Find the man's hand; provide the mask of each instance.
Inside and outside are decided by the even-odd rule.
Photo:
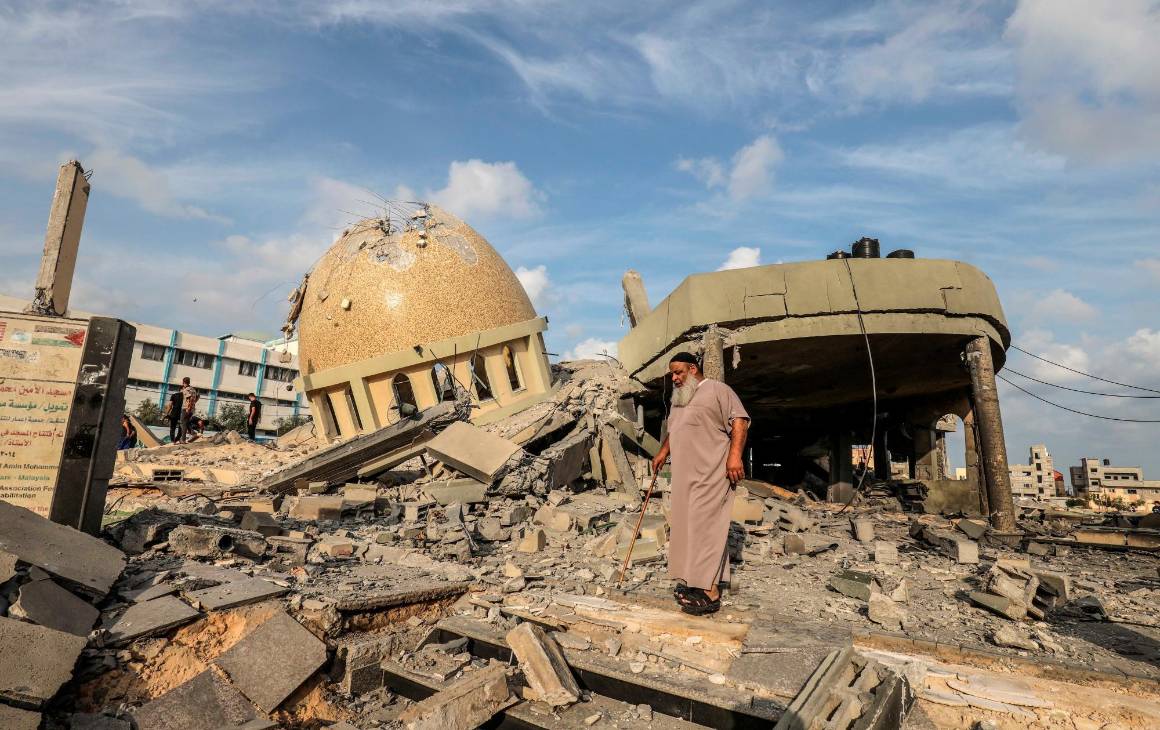
[[[652,463],[652,467],[653,473],[657,473],[664,465],[667,460],[667,454],[662,453],[653,458]]]
[[[728,478],[731,483],[735,484],[745,478],[745,472],[742,458],[738,455],[730,453],[726,466],[726,473]]]

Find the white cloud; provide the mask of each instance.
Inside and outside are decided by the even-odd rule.
[[[1020,347],[1042,357],[1075,370],[1090,372],[1092,367],[1090,355],[1085,347],[1054,341],[1053,333],[1047,330],[1035,329],[1024,332],[1017,343]],[[1046,381],[1078,381],[1082,376],[1056,367],[1042,360],[1029,358],[1021,355],[1015,369]]]
[[[1029,312],[1031,317],[1035,321],[1048,321],[1065,322],[1088,321],[1093,319],[1098,314],[1095,307],[1073,294],[1061,289],[1054,289],[1041,296],[1037,296],[1031,305]]]
[[[550,294],[549,289],[551,283],[545,265],[540,265],[531,269],[521,266],[514,271],[516,275],[532,302],[537,309],[545,305]]]
[[[769,192],[772,186],[774,168],[784,159],[784,155],[776,139],[771,135],[763,135],[737,151],[733,156],[728,168],[716,157],[698,158],[679,158],[675,164],[676,169],[688,173],[710,189],[724,188],[732,202],[741,202]]]
[[[1160,258],[1148,258],[1146,259],[1138,260],[1133,263],[1134,267],[1143,271],[1152,279],[1160,285]]]
[[[601,340],[597,338],[588,338],[579,342],[571,349],[562,355],[562,360],[576,360],[597,358],[601,355],[609,355],[616,358],[618,351],[618,343],[615,341]]]
[[[447,183],[444,188],[427,193],[430,199],[461,217],[469,220],[473,215],[524,218],[536,215],[540,210],[540,202],[544,197],[523,174],[514,161],[489,163],[475,158],[465,161],[454,161],[450,164]]]
[[[133,201],[149,212],[162,216],[178,218],[215,220],[221,222],[229,222],[228,220],[210,213],[199,207],[180,202],[171,188],[169,178],[165,171],[150,166],[138,158],[111,149],[101,148],[92,152],[83,162],[93,174],[92,184],[113,195]]]
[[[716,270],[720,271],[760,266],[761,248],[751,247],[739,247],[732,250],[723,264]]]
[[[1160,60],[1160,8],[1154,0],[1116,0],[1112,2],[1091,2],[1087,0],[1022,0],[1008,21],[1005,37],[1015,46],[1019,76],[1017,92],[1026,132],[1046,147],[1077,159],[1097,162],[1130,161],[1139,155],[1160,156],[1160,137],[1154,133],[1160,125]]]

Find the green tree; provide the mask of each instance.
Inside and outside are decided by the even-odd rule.
[[[309,421],[309,418],[299,415],[295,416],[277,418],[275,421],[276,434],[280,436],[301,425]]]
[[[217,410],[217,416],[213,419],[219,430],[224,431],[228,431],[233,430],[243,434],[246,432],[248,417],[248,409],[245,405],[231,403],[223,405]]]
[[[156,401],[151,399],[143,399],[133,413],[142,423],[152,426],[161,426],[167,424]]]

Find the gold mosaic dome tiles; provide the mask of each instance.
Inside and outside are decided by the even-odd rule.
[[[483,237],[454,215],[429,204],[402,225],[381,219],[366,219],[349,228],[312,269],[298,319],[300,368],[308,374],[428,343],[533,319],[537,316],[527,294],[510,267]]]

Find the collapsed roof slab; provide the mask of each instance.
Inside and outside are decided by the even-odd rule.
[[[960,354],[967,341],[982,334],[990,340],[996,364],[1001,366],[1011,336],[993,283],[977,268],[958,261],[915,259],[836,259],[756,267],[689,276],[619,342],[620,361],[637,381],[656,387],[663,381],[669,358],[678,351],[697,351],[703,331],[712,323],[731,330],[725,346],[740,346],[740,359],[735,365],[730,352],[725,357],[729,381],[748,404],[771,409],[836,407],[868,399],[869,381],[862,324],[871,340],[881,397],[903,397],[939,393],[969,385],[969,377],[960,364]]]

